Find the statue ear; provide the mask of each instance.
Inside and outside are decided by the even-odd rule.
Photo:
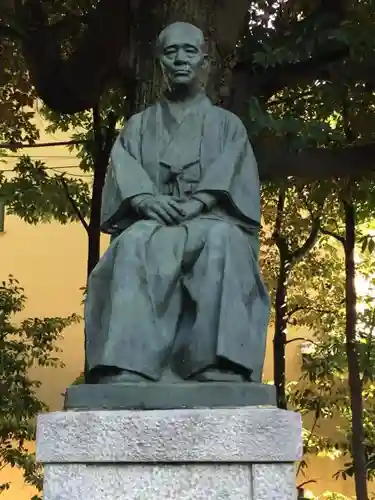
[[[159,60],[159,65],[161,72],[162,76],[162,80],[164,85],[168,90],[169,91],[171,91],[170,83],[167,75],[165,71],[165,69],[164,65],[160,59]]]
[[[210,59],[208,54],[204,54],[202,64],[202,69],[205,70],[209,70],[210,66]]]

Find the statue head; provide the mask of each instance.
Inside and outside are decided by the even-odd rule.
[[[176,22],[163,29],[157,40],[157,53],[163,74],[170,88],[174,88],[183,86],[188,87],[202,83],[209,64],[208,54],[203,32],[198,28],[192,24],[181,22]]]

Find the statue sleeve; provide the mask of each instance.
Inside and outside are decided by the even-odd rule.
[[[140,143],[141,139],[140,126],[141,120],[140,115],[134,115],[128,122],[126,127],[121,131],[114,144],[111,154],[102,195],[101,224],[102,231],[110,234],[117,231],[116,226],[120,222],[126,226],[134,222],[137,216],[135,212],[132,208],[131,200],[136,197],[143,196],[151,196],[156,194],[156,187],[142,166],[140,154]]]
[[[222,146],[219,154],[208,166],[204,166],[203,175],[195,193],[210,193],[214,195],[219,205],[232,216],[254,225],[260,225],[260,185],[257,164],[245,127],[239,118],[232,113],[221,110],[224,115],[221,123],[217,125],[220,129],[219,133]],[[204,147],[205,137],[202,138]]]

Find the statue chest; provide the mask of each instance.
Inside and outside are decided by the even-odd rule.
[[[154,128],[154,135],[152,129],[143,134],[143,165],[156,186],[161,194],[172,194],[178,196],[185,196],[191,194],[201,180],[203,171],[201,157],[201,148],[203,137],[203,131],[204,117],[198,114],[188,117],[180,123],[173,126],[162,126],[163,121],[159,122],[159,127]]]

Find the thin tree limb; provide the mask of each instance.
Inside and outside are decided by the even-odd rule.
[[[291,260],[295,263],[302,259],[314,246],[317,240],[319,234],[320,224],[320,217],[313,219],[311,231],[308,237],[302,246],[297,249],[293,252],[291,256]]]
[[[301,311],[316,312],[320,314],[331,314],[332,312],[331,310],[327,309],[318,309],[313,307],[301,306],[295,306],[288,314],[288,321],[289,323],[293,315]],[[343,304],[345,302],[345,298],[339,302],[339,304]]]
[[[60,184],[61,184],[63,188],[67,198],[71,205],[78,218],[82,224],[87,233],[89,232],[89,226],[78,207],[74,199],[71,195],[69,189],[69,188],[64,178],[64,176],[59,176],[58,180]]]
[[[15,150],[13,149],[36,148],[46,147],[63,146],[67,146],[78,145],[82,144],[87,143],[87,140],[71,140],[67,141],[48,142],[40,143],[34,143],[36,144],[28,143],[22,143],[18,142],[10,143],[0,143],[0,149],[8,149]]]
[[[277,205],[276,216],[274,231],[272,237],[279,250],[280,254],[280,258],[285,261],[289,261],[291,255],[286,238],[283,237],[282,232],[282,225],[284,216],[284,212],[285,200],[286,189],[284,187],[279,189],[279,193]]]
[[[328,236],[332,237],[342,244],[345,247],[346,242],[344,237],[341,236],[334,232],[327,229],[321,227],[320,230],[321,233]]]
[[[310,444],[313,434],[318,423],[320,412],[320,406],[318,402],[318,406],[315,410],[314,421],[310,431],[310,433],[306,443],[305,448]],[[301,463],[303,462],[300,462],[300,463],[297,470],[297,476],[300,472],[301,468]],[[306,484],[306,481],[305,483],[302,484]]]
[[[287,345],[294,342],[299,341],[304,342],[308,342],[316,346],[317,347],[319,347],[319,344],[316,342],[310,339],[302,337],[297,337],[299,338],[294,338],[287,341],[286,340],[286,345]]]
[[[298,485],[297,489],[303,489],[303,487],[309,484],[315,483],[316,485],[317,481],[318,480],[307,480],[303,482]],[[298,476],[298,471],[297,474]]]
[[[25,35],[22,30],[8,24],[0,23],[0,38],[9,38],[17,40],[23,40]]]

